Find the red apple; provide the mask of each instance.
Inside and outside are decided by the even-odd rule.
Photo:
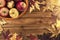
[[[8,2],[13,1],[11,0],[4,0]]]
[[[9,11],[8,9],[4,7],[5,8],[1,8],[0,13],[1,16],[7,16]]]
[[[19,2],[16,4],[16,8],[20,11],[24,11],[26,7],[26,3],[24,2]]]
[[[4,7],[6,3],[5,0],[0,0],[0,7]]]
[[[20,2],[24,0],[15,0],[13,1],[17,2],[21,1]]]

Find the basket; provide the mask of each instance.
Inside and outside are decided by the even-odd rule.
[[[19,18],[20,18],[27,12],[28,6],[28,0],[24,0],[26,4],[26,7],[24,11],[22,12],[21,13],[18,17]],[[18,19],[16,18],[11,18],[5,17],[7,18],[0,16],[1,19],[9,20]]]

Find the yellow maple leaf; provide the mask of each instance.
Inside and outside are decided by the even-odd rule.
[[[37,1],[36,0],[34,7],[35,5],[36,9],[40,10],[40,5],[38,4],[41,4]]]
[[[33,5],[31,6],[29,12],[30,10],[30,13],[35,9]]]
[[[10,40],[16,40],[16,36],[19,34],[15,33],[14,33],[12,37],[11,36]]]

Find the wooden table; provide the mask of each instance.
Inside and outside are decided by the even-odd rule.
[[[55,19],[56,18],[52,17],[51,13],[52,14],[51,12],[34,12],[30,13],[28,12],[20,18],[13,20],[7,20],[8,24],[7,24],[3,26],[4,30],[8,30],[9,28],[10,32],[14,33],[17,32],[18,33],[24,31],[24,32],[26,35],[32,33],[36,34],[40,34],[44,32],[48,32],[47,31],[43,29],[46,28],[50,28],[52,23],[56,22],[55,21]],[[25,30],[22,30],[23,29]]]

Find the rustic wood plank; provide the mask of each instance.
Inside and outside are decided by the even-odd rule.
[[[19,25],[17,24],[21,25],[30,24],[38,24],[43,23],[47,24],[45,23],[50,24],[55,22],[55,18],[43,17],[45,18],[26,18],[22,19],[12,20],[13,21],[9,20],[8,21],[7,20],[8,24],[13,25]]]
[[[34,25],[33,24],[31,25],[4,25],[3,28],[23,28],[21,27],[28,28],[34,28],[34,27],[36,28],[40,28],[43,27],[41,28],[45,27],[49,27],[51,25],[44,24],[36,25],[38,24]]]
[[[35,17],[51,17],[52,12],[34,12],[30,13],[28,12],[22,17],[26,18],[24,17],[32,17],[30,18]]]
[[[22,31],[22,29],[18,28],[4,28],[4,31],[9,30],[10,30],[11,33],[18,33]]]
[[[5,31],[9,29],[11,33],[13,33],[17,32],[18,33],[23,31],[24,34],[25,33],[27,35],[32,33],[35,34],[42,34],[44,32],[49,32],[43,28],[50,28],[52,23],[55,23],[55,19],[56,18],[52,17],[51,13],[52,14],[51,12],[43,12],[45,13],[41,12],[39,12],[35,11],[37,12],[32,12],[31,14],[28,12],[20,18],[12,20],[5,20],[9,23],[3,26],[3,27]],[[5,40],[2,38],[0,38],[0,40]],[[23,30],[23,29],[24,29],[25,30]]]
[[[24,30],[26,35],[31,34],[43,34],[44,32],[46,33],[50,32],[49,31],[42,29],[38,30],[40,29],[28,29],[26,30],[27,29]]]

